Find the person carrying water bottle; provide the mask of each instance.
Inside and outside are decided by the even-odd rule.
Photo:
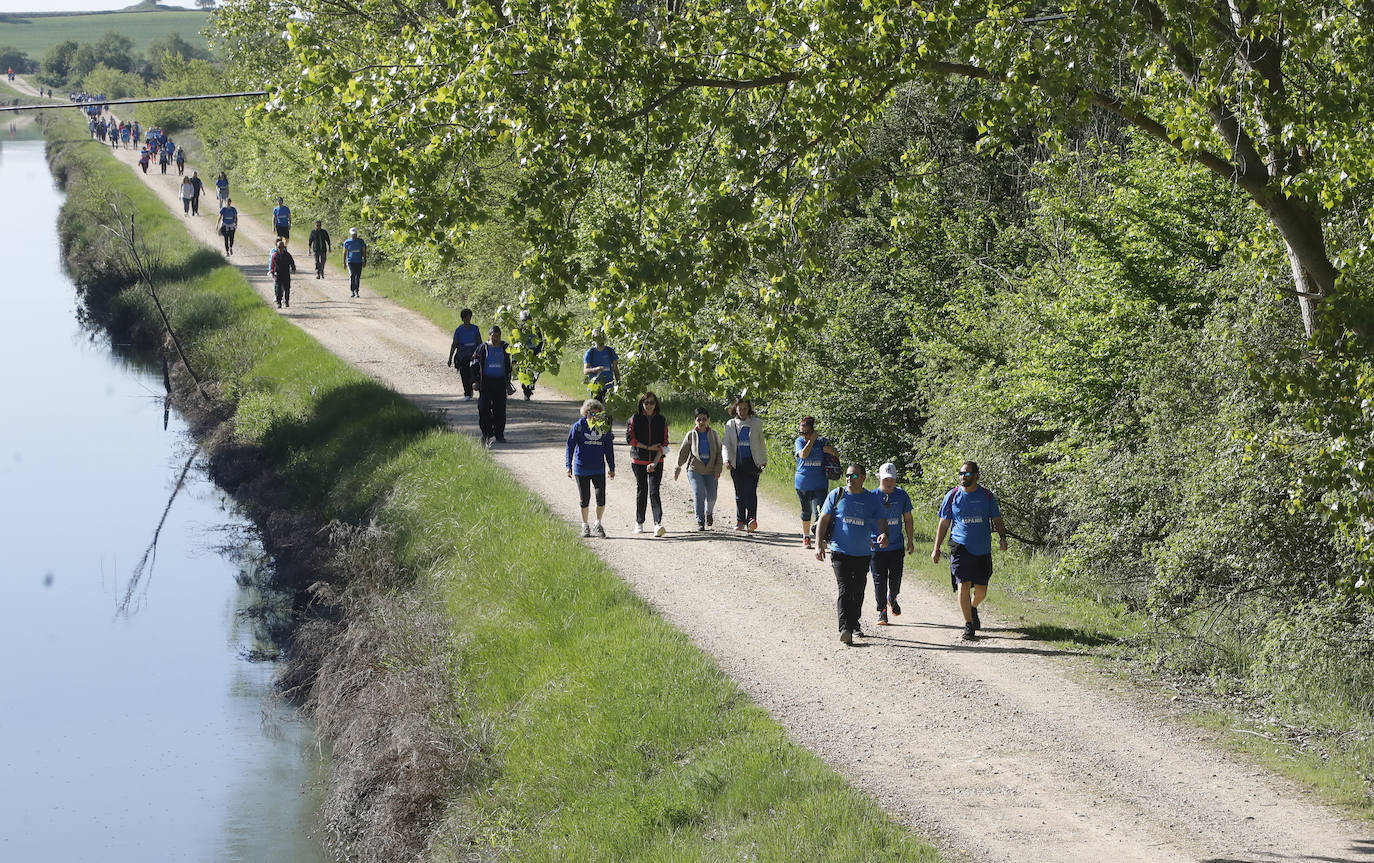
[[[474,353],[471,362],[479,377],[478,415],[483,444],[488,445],[492,441],[505,444],[506,402],[512,366],[508,345],[501,338],[501,327],[493,325],[489,331],[489,340],[481,344]]]

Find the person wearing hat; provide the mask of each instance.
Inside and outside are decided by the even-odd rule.
[[[315,262],[316,278],[321,280],[324,276],[324,271],[328,252],[332,251],[332,243],[329,233],[322,226],[322,220],[316,220],[314,229],[308,237],[308,247],[313,254]]]
[[[897,599],[901,586],[905,555],[915,551],[914,536],[913,505],[907,492],[897,486],[897,466],[888,461],[879,468],[879,488],[872,493],[880,500],[888,543],[886,547],[877,546],[877,534],[873,536],[875,547],[870,567],[878,616],[878,625],[889,625],[889,614],[900,617],[901,611]]]
[[[479,390],[478,415],[483,445],[493,440],[500,443],[505,443],[506,401],[512,365],[508,345],[501,338],[501,327],[493,325],[489,331],[489,340],[479,345],[470,362],[477,373]]]
[[[342,245],[344,252],[345,263],[350,276],[350,291],[352,297],[359,297],[361,273],[368,260],[368,246],[358,235],[358,229],[354,227],[349,229],[349,237]]]
[[[949,555],[952,585],[958,589],[960,607],[964,618],[963,640],[973,641],[981,625],[977,607],[985,600],[992,571],[991,535],[994,530],[1000,535],[1000,551],[1007,551],[1006,534],[1001,512],[991,490],[979,485],[979,467],[975,462],[965,461],[958,472],[959,485],[947,492],[940,505],[935,543],[931,556],[932,563],[939,563],[942,545],[947,535],[951,544]]]
[[[274,284],[276,303],[278,308],[290,306],[290,274],[296,270],[296,265],[293,258],[287,248],[287,241],[283,238],[278,238],[276,244],[269,261],[269,272],[274,278]]]
[[[618,366],[618,356],[615,349],[606,345],[604,329],[597,327],[592,333],[595,343],[594,347],[588,349],[584,355],[584,371],[591,397],[604,403],[614,387],[620,384],[620,372]]]
[[[272,210],[274,228],[278,237],[289,240],[289,236],[291,223],[291,211],[284,203],[283,197],[277,197],[277,206]]]

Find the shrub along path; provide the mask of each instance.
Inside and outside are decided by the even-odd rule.
[[[897,624],[878,631],[868,610],[862,647],[845,648],[836,641],[833,576],[796,541],[797,512],[763,500],[760,534],[750,538],[733,532],[731,483],[724,477],[717,529],[697,534],[686,480],[664,483],[667,536],[633,535],[633,480],[623,448],[621,471],[608,485],[607,540],[586,540],[648,601],[703,648],[797,739],[827,760],[904,822],[935,835],[948,852],[982,861],[1187,861],[1374,861],[1374,830],[1344,820],[1306,798],[1305,791],[1215,749],[1204,732],[1181,729],[1133,697],[1087,681],[1073,653],[1022,637],[985,614],[985,637],[973,645],[958,642],[958,611],[948,593],[933,594],[911,580]],[[444,365],[452,334],[370,291],[365,273],[361,298],[351,300],[336,245],[325,280],[316,280],[304,242],[315,216],[300,211],[290,244],[300,269],[285,316],[340,356],[425,409],[440,411],[455,431],[476,436],[476,403],[463,403],[456,373]],[[562,466],[567,432],[579,403],[542,389],[531,403],[514,398],[509,405],[508,442],[491,455],[565,519],[576,520],[576,489]],[[271,229],[241,216],[233,262],[270,303],[272,287],[266,268]],[[189,231],[212,249],[221,250],[211,193],[199,217],[187,218]],[[176,170],[163,176],[154,165],[143,180],[178,214]],[[137,173],[136,152],[121,149],[116,156]],[[329,226],[338,243],[348,226]]]

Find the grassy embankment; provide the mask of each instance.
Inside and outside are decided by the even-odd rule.
[[[40,13],[0,17],[0,45],[13,45],[38,62],[56,44],[68,40],[84,43],[94,42],[107,32],[116,31],[132,40],[136,51],[145,53],[149,45],[175,32],[192,44],[201,44],[204,40],[200,33],[208,21],[208,13],[196,10],[161,9],[146,8],[130,11],[75,13]]]
[[[234,269],[196,244],[152,194],[71,123],[58,121],[49,138],[68,140],[54,160],[70,185],[62,229],[77,274],[98,285],[105,232],[95,224],[112,193],[133,202],[145,232],[159,237],[164,257],[161,294],[200,374],[213,380],[232,412],[234,445],[256,448],[292,487],[296,505],[355,525],[374,520],[405,577],[390,582],[442,613],[447,635],[432,644],[444,656],[414,657],[414,643],[391,643],[381,636],[406,633],[403,619],[378,629],[369,674],[401,673],[399,656],[442,668],[444,698],[427,711],[440,726],[464,728],[468,738],[445,743],[474,751],[477,766],[441,779],[435,859],[501,849],[519,858],[558,860],[936,860],[938,856],[812,755],[796,745],[696,648],[644,604],[556,518],[466,437],[445,432],[403,399],[369,380],[269,310]],[[109,298],[110,319],[123,328],[152,319],[145,292],[131,287]],[[386,716],[373,736],[387,741],[396,716]]]

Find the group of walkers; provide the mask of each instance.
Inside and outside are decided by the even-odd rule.
[[[137,147],[142,137],[141,127],[136,121],[132,122],[118,121],[114,118],[93,117],[88,123],[88,128],[92,139],[109,143],[112,149]]]
[[[446,364],[459,372],[465,401],[471,401],[475,390],[478,394],[478,415],[483,444],[505,443],[506,397],[515,394],[514,374],[516,362],[509,344],[502,340],[502,329],[495,325],[489,328],[487,341],[483,341],[480,328],[472,322],[473,310],[465,308],[460,311],[461,324],[455,329]],[[532,321],[529,311],[523,309],[518,316],[520,335],[520,357],[537,356],[545,348],[542,332]],[[522,368],[520,381],[525,400],[533,398],[539,374],[530,364]]]

